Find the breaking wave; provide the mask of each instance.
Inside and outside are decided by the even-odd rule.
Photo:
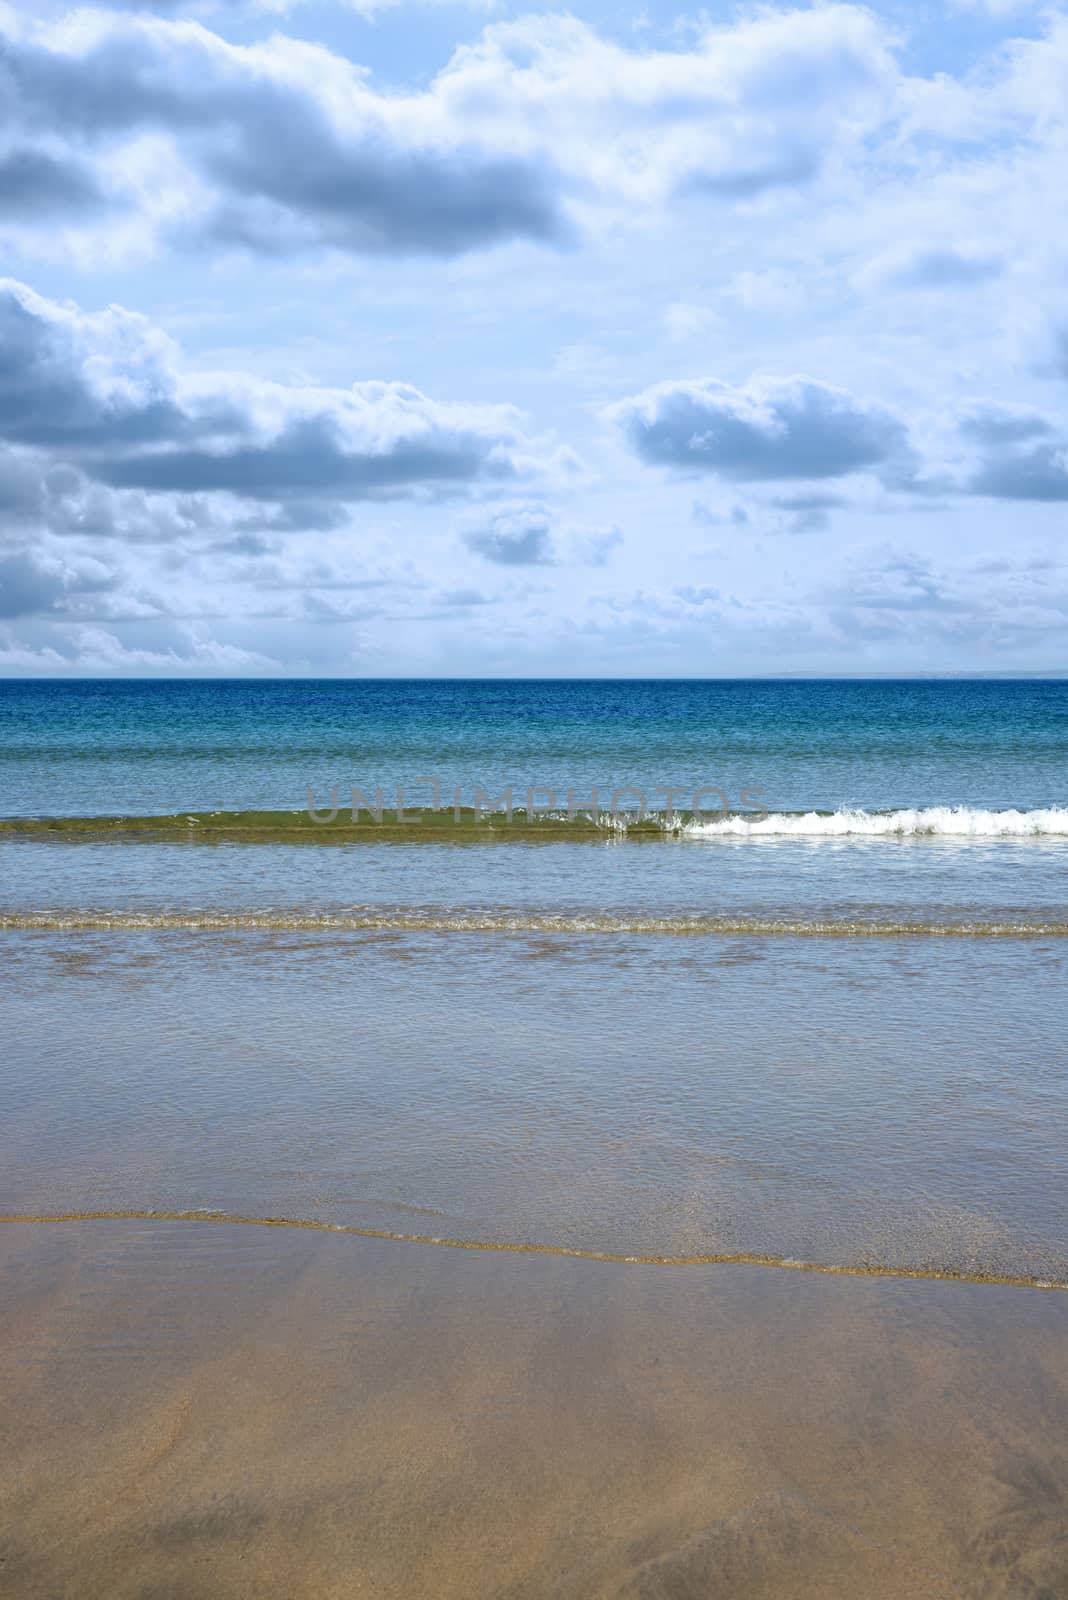
[[[810,838],[877,837],[932,837],[986,839],[1016,839],[1034,837],[1068,837],[1068,805],[1023,811],[1014,809],[1000,811],[959,806],[873,812],[861,809],[842,809],[833,813],[771,813],[764,815],[735,815],[687,822],[682,830],[689,836],[707,838],[728,836],[746,838],[777,837]]]

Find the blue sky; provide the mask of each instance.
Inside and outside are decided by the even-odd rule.
[[[0,674],[701,675],[1064,670],[1068,623],[1068,11],[1002,0],[934,6],[550,6],[127,0],[96,8],[0,6]]]

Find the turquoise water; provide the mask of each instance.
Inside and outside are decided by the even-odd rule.
[[[435,1236],[639,1254],[759,1253],[828,1263],[1068,1277],[1068,683],[0,684],[0,815],[74,815],[302,806],[307,787],[408,788],[421,773],[464,788],[638,786],[762,788],[769,818],[642,842],[613,835],[581,843],[272,845],[5,839],[0,842],[0,981],[8,1046],[0,1070],[0,1212],[147,1209],[286,1216]]]

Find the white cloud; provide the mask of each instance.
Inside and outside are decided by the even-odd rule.
[[[611,42],[574,17],[549,15],[490,25],[475,44],[461,47],[425,91],[403,93],[379,91],[359,68],[323,47],[284,37],[249,46],[232,44],[196,22],[84,11],[51,25],[0,11],[5,107],[0,119],[12,176],[8,188],[9,236],[24,247],[54,248],[54,213],[64,214],[64,234],[79,233],[73,200],[102,213],[93,239],[117,236],[132,250],[183,240],[277,255],[324,248],[360,253],[451,255],[516,239],[564,246],[597,215],[657,207],[672,196],[733,201],[806,183],[888,114],[898,75],[888,33],[870,12],[833,3],[811,11],[769,12],[705,31],[693,49],[639,51]],[[36,162],[36,187],[25,176]]]
[[[253,501],[335,503],[413,494],[447,495],[477,482],[519,480],[564,461],[562,454],[527,437],[514,407],[433,401],[408,384],[378,381],[360,382],[347,389],[270,382],[233,371],[188,372],[176,347],[143,318],[117,307],[94,313],[43,298],[22,284],[0,279],[0,441],[45,453],[39,465],[46,494],[49,468],[74,465],[84,477],[112,488],[187,494],[222,492]]]

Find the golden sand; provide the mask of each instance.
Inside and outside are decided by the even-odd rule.
[[[17,1600],[242,1600],[247,1597],[503,1600],[942,1600],[1054,1600],[1068,1593],[1068,1305],[1063,1298],[992,1285],[817,1276],[746,1265],[629,1266],[550,1255],[444,1250],[334,1232],[146,1218],[0,1227],[0,1384],[4,1448],[0,1458],[0,1592]]]

